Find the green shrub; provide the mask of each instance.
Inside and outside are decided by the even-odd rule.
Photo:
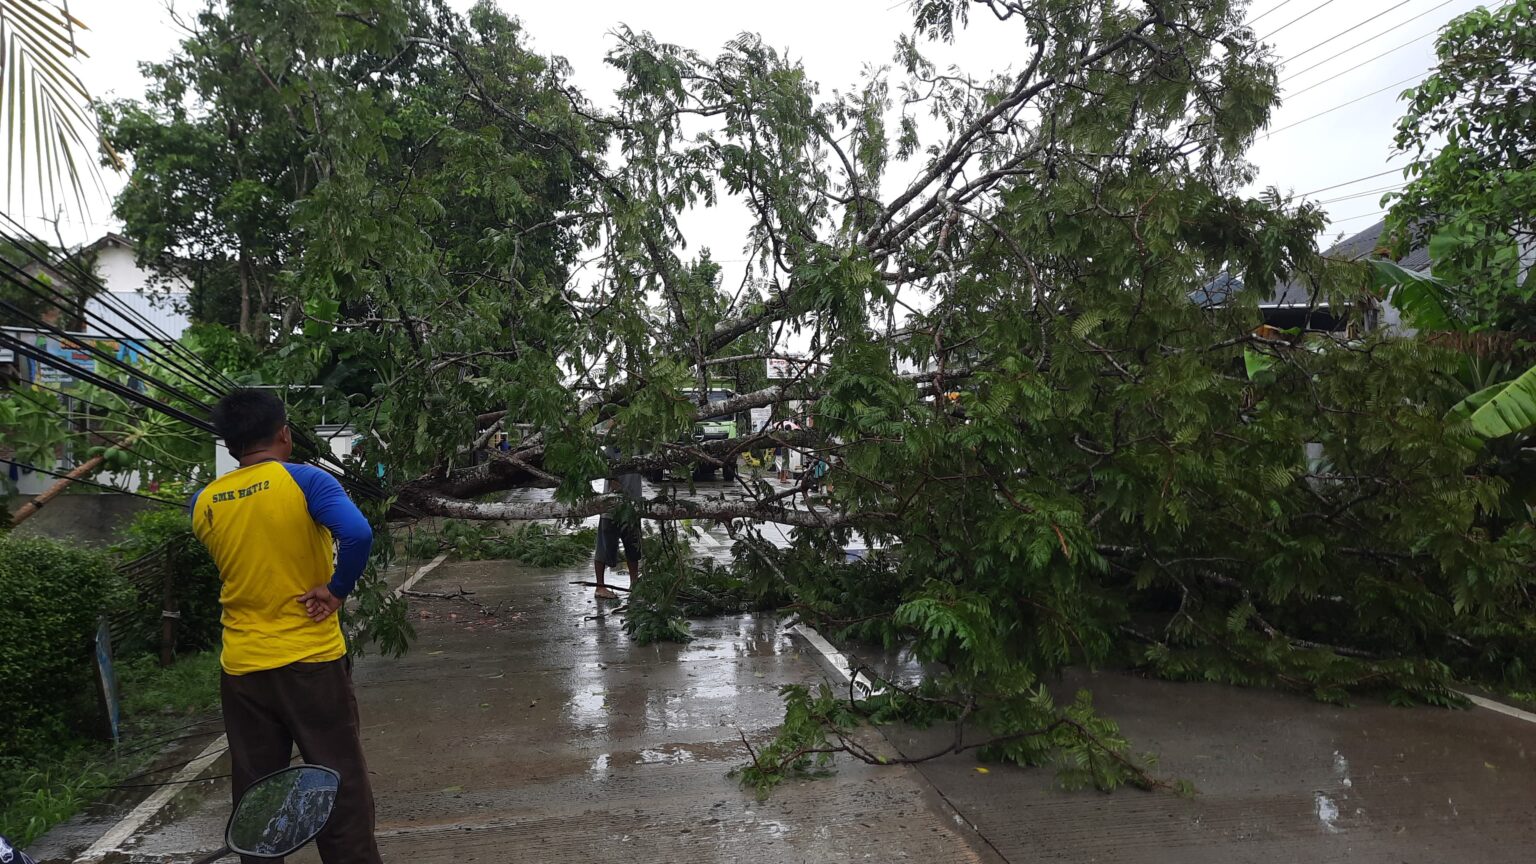
[[[220,575],[210,555],[193,533],[190,519],[181,508],[164,508],[141,513],[120,532],[121,541],[111,549],[119,562],[125,563],[165,548],[169,549],[179,615],[176,648],[179,653],[199,651],[218,647],[221,639]],[[121,654],[136,651],[157,651],[161,638],[162,582],[151,577],[135,588],[134,613],[115,634],[121,644],[115,646]]]
[[[0,535],[0,631],[8,636],[0,641],[0,680],[6,683],[8,723],[0,726],[0,759],[20,758],[83,732],[96,714],[92,645],[99,617],[131,603],[131,596],[108,556],[76,546],[47,540]]]

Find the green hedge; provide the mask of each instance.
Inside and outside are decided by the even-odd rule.
[[[112,559],[105,554],[51,540],[19,538],[0,533],[0,675],[4,682],[7,722],[0,725],[0,760],[24,758],[29,754],[57,749],[61,740],[87,732],[98,716],[93,658],[93,640],[99,616],[132,603],[132,593],[114,570]]]

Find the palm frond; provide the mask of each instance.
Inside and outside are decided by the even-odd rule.
[[[0,143],[4,151],[7,208],[18,207],[24,212],[31,206],[48,215],[70,209],[82,214],[88,213],[87,183],[104,190],[97,168],[97,146],[120,168],[120,161],[100,137],[90,95],[73,67],[85,54],[74,37],[86,27],[63,6],[43,0],[0,0],[0,124],[5,128]]]

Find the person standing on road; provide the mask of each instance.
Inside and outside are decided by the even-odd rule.
[[[791,483],[790,448],[780,438],[774,451],[777,465],[779,483],[786,484]],[[786,419],[769,424],[765,427],[780,432],[787,432],[798,431],[799,426],[791,420]]]
[[[220,400],[211,413],[213,424],[240,467],[221,476],[194,495],[190,506],[195,535],[208,549],[221,574],[222,640],[221,699],[231,758],[232,791],[235,801],[255,780],[288,766],[295,743],[306,761],[336,770],[341,779],[333,814],[316,841],[324,864],[377,864],[381,861],[374,836],[374,802],[359,735],[360,725],[346,644],[336,613],[364,570],[372,543],[371,526],[334,477],[313,466],[289,463],[294,443],[282,400],[267,390],[236,390]]]
[[[602,514],[599,519],[594,557],[595,597],[599,599],[616,599],[618,595],[604,583],[607,568],[618,566],[619,546],[621,540],[632,588],[638,579],[642,550],[642,534],[639,517],[633,506],[644,500],[641,475],[631,472],[608,478],[605,487],[606,493],[621,492],[624,500],[618,512]],[[610,461],[620,458],[618,449],[610,446],[605,452]]]

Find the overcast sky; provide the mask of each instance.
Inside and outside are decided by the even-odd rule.
[[[1261,136],[1249,157],[1261,169],[1258,187],[1271,186],[1300,193],[1347,184],[1318,194],[1336,223],[1330,235],[1367,228],[1380,210],[1380,188],[1401,183],[1399,174],[1355,182],[1404,163],[1393,156],[1392,129],[1402,107],[1396,96],[1433,64],[1433,33],[1454,16],[1483,4],[1474,0],[1255,0],[1250,15],[1255,30],[1284,59],[1285,102],[1273,117],[1271,136]],[[710,54],[739,32],[754,31],[801,60],[824,91],[848,89],[865,63],[889,63],[896,36],[910,25],[907,2],[895,0],[781,0],[775,3],[723,3],[716,0],[591,0],[581,3],[499,1],[503,9],[523,19],[538,51],[565,56],[574,67],[575,83],[601,105],[619,79],[601,60],[614,42],[608,34],[619,22]],[[144,91],[136,63],[171,54],[179,37],[161,0],[70,0],[70,10],[93,29],[80,38],[91,57],[83,62],[82,77],[92,92],[106,98],[137,97]],[[954,49],[933,51],[940,62],[960,62],[975,78],[1014,65],[1018,59],[1010,27],[997,24],[982,9]],[[685,224],[694,246],[707,245],[724,261],[741,258],[743,213],[728,211],[695,215]],[[89,218],[64,225],[71,242],[97,236],[112,225],[104,201]],[[200,6],[200,0],[177,0],[186,12]],[[739,277],[741,264],[727,265],[726,278]],[[120,187],[122,178],[107,176],[109,187]],[[458,9],[470,5],[462,0],[450,0]]]

